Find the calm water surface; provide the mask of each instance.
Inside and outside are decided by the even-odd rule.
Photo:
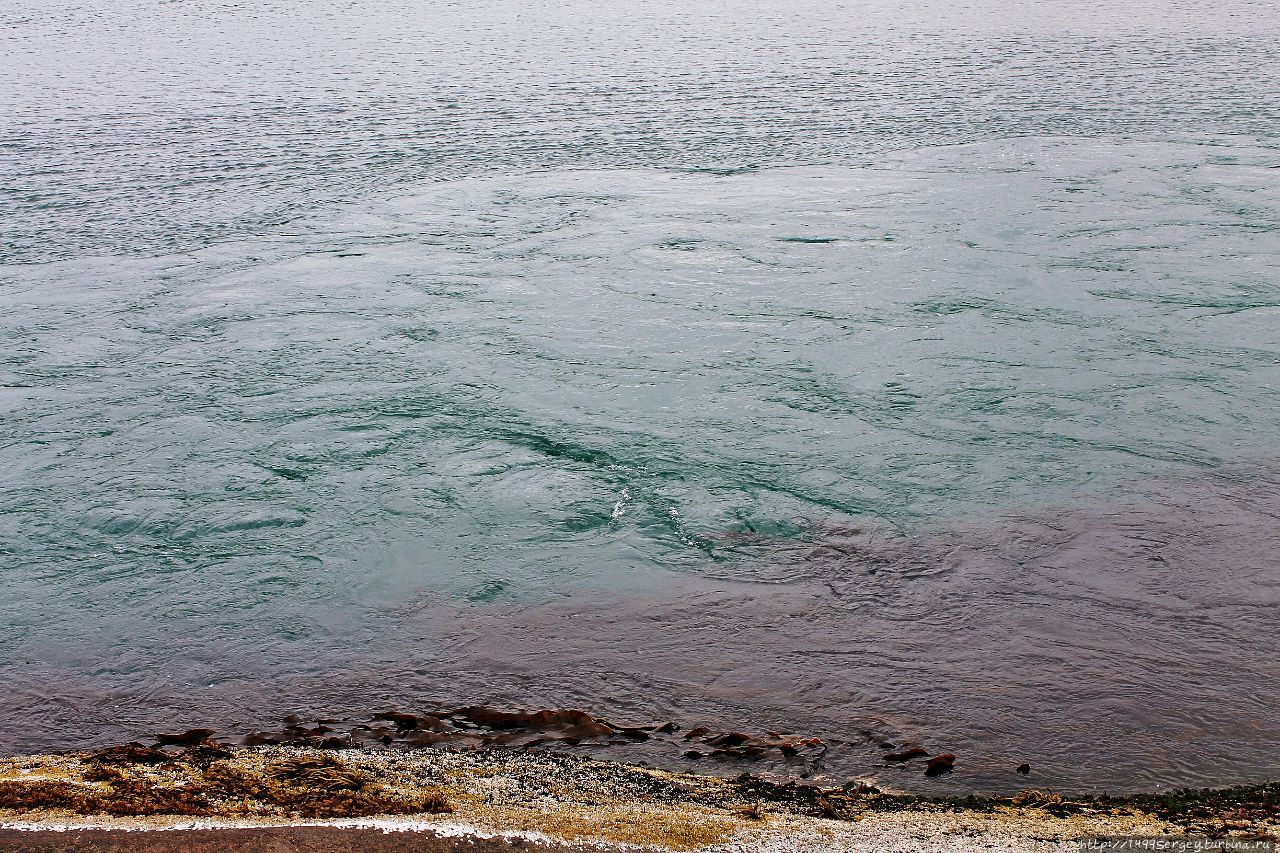
[[[577,705],[613,717],[784,729],[843,741],[825,769],[927,790],[1024,788],[1010,768],[1030,760],[1039,784],[1113,790],[1280,777],[1280,524],[1280,7],[1270,3],[766,3],[36,2],[9,0],[0,18],[0,638],[0,750],[69,748],[192,723],[243,729],[292,711],[339,714],[478,701],[513,707]],[[958,753],[957,773],[941,781],[881,767],[876,739]]]

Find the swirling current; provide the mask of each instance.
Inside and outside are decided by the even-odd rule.
[[[1257,781],[1280,776],[1280,453],[1280,12],[1269,2],[1005,3],[537,2],[14,0],[0,14],[0,607],[0,750],[43,751],[116,741],[188,723],[242,732],[288,713],[346,715],[481,702],[509,708],[580,707],[614,718],[793,732],[837,743],[817,772],[929,791],[1018,789],[1013,767],[1029,761],[1038,784],[1100,791]],[[958,755],[955,773],[937,780],[881,761],[885,745],[919,744]]]

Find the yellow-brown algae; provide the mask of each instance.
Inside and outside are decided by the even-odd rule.
[[[882,793],[873,788],[827,789],[748,778],[725,780],[547,753],[433,750],[324,750],[290,747],[223,748],[208,744],[134,763],[114,754],[92,753],[0,759],[0,823],[7,826],[141,828],[319,825],[366,826],[491,837],[518,837],[558,844],[602,844],[611,849],[641,848],[680,851],[790,851],[964,848],[985,845],[1007,850],[1046,850],[1092,835],[1175,836],[1189,832],[1263,838],[1280,834],[1280,820],[1272,787],[1260,786],[1247,808],[1200,807],[1158,816],[1130,801],[1075,801],[1041,790],[1002,800],[932,800]]]

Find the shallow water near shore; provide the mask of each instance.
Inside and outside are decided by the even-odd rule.
[[[1068,22],[1015,12],[987,27],[949,3],[912,16],[886,8],[767,9],[746,20],[695,4],[686,17],[592,19],[593,53],[571,31],[573,9],[523,11],[544,26],[515,66],[492,61],[529,22],[501,3],[422,21],[373,2],[319,10],[315,38],[355,64],[311,58],[305,40],[280,31],[288,6],[187,11],[175,4],[73,5],[50,17],[8,13],[30,61],[0,88],[6,110],[0,449],[0,749],[35,752],[122,740],[189,724],[243,732],[289,713],[346,715],[481,702],[512,708],[581,707],[611,719],[792,732],[838,742],[816,773],[877,776],[911,790],[1017,789],[1013,766],[1030,761],[1037,784],[1118,790],[1258,781],[1280,775],[1280,642],[1277,638],[1280,393],[1279,36],[1265,5],[1151,7],[1145,28],[1084,4]],[[960,755],[950,778],[882,764],[885,742]],[[721,35],[642,67],[640,33],[684,33],[695,23]],[[132,20],[157,33],[114,59],[104,46]],[[192,76],[216,41],[226,68],[217,82]]]

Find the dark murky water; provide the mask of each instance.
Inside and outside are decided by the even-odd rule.
[[[1112,789],[1259,780],[1280,775],[1280,642],[1276,637],[1280,406],[1280,23],[1268,3],[1027,6],[766,4],[452,5],[131,3],[6,6],[0,22],[7,72],[0,81],[0,584],[0,749],[43,751],[198,723],[245,731],[289,712],[348,715],[482,702],[508,707],[583,707],[611,719],[815,734],[834,743],[820,771],[936,790],[1022,788],[1011,767],[1029,760],[1035,784]],[[937,780],[880,764],[886,741],[959,754],[955,775]]]

